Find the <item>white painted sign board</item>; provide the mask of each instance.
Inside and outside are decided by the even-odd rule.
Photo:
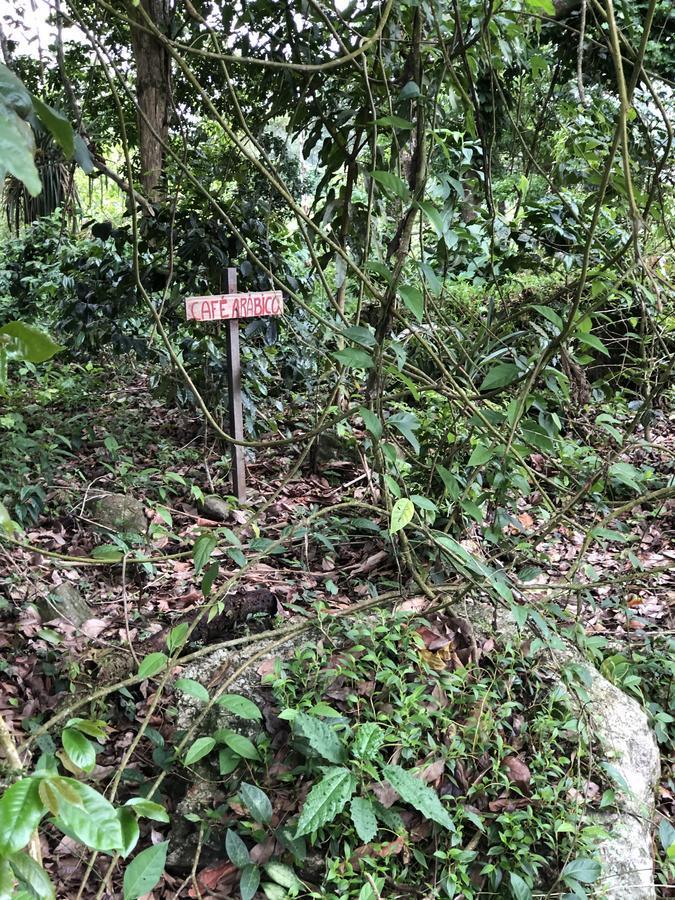
[[[281,291],[231,293],[213,296],[195,297],[186,298],[186,318],[199,321],[212,321],[267,316],[281,316],[283,312],[283,298]]]

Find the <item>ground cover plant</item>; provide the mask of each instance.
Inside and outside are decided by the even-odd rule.
[[[593,733],[585,660],[644,709],[661,751],[661,780],[650,810],[654,872],[633,872],[650,896],[668,896],[675,878],[673,580],[673,151],[672,12],[667,3],[557,0],[197,3],[43,0],[39,25],[21,5],[0,12],[0,167],[4,215],[0,265],[0,610],[0,896],[25,898],[390,897],[591,897],[611,887],[599,848],[612,834],[603,826],[629,790]],[[241,292],[281,290],[285,314],[240,321],[247,502],[232,488],[228,323],[186,320],[185,298],[223,294],[232,266]]]

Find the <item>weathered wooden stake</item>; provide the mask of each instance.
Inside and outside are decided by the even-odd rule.
[[[229,433],[237,440],[243,440],[244,436],[241,391],[241,376],[239,334],[239,319],[228,319],[227,324],[227,345],[229,400]],[[233,493],[239,502],[243,503],[246,499],[246,475],[245,450],[242,445],[233,443],[231,447],[232,473],[232,481]],[[231,267],[227,269],[228,281],[228,292],[234,294],[237,290],[237,279],[236,268]]]

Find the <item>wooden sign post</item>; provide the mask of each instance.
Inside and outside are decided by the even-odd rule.
[[[236,268],[230,267],[228,271],[228,293],[222,295],[186,298],[186,318],[198,321],[227,321],[227,343],[229,403],[229,432],[235,441],[244,441],[241,390],[241,376],[239,334],[239,319],[263,316],[281,316],[283,312],[283,297],[280,291],[238,293]],[[231,448],[233,493],[240,503],[246,500],[246,475],[244,447],[238,443],[233,443]]]

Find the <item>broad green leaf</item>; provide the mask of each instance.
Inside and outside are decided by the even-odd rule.
[[[395,428],[406,438],[413,448],[415,453],[419,453],[420,447],[419,442],[414,432],[421,426],[418,417],[414,414],[410,412],[399,412],[387,418],[387,426]]]
[[[89,150],[83,139],[79,134],[74,134],[74,156],[75,160],[85,173],[89,174],[94,171],[94,164]]]
[[[377,822],[371,801],[365,798],[359,797],[353,797],[350,806],[351,818],[360,841],[364,844],[369,843],[375,836],[377,832]]]
[[[242,757],[235,753],[229,748],[224,748],[219,750],[219,771],[222,776],[227,775],[234,771],[241,763]]]
[[[373,364],[372,356],[364,350],[353,348],[347,348],[333,352],[332,356],[347,368],[354,368],[365,369],[372,368]]]
[[[396,174],[384,171],[373,171],[371,175],[373,179],[384,187],[389,192],[402,199],[407,199],[409,196],[409,188],[401,178]]]
[[[14,531],[19,530],[19,525],[11,519],[8,511],[2,502],[0,502],[0,530],[11,536]]]
[[[169,814],[161,804],[145,798],[139,797],[126,800],[125,806],[132,808],[138,816],[165,823],[169,823],[170,819]]]
[[[491,574],[490,570],[470,553],[458,542],[450,536],[435,530],[432,534],[435,541],[438,544],[452,556],[456,558],[471,571],[483,577],[489,578]]]
[[[8,347],[10,358],[23,360],[33,363],[40,363],[49,359],[57,353],[64,349],[62,345],[58,344],[44,331],[34,326],[18,321],[12,321],[0,327],[0,335],[7,335],[13,339]]]
[[[216,740],[212,737],[205,736],[195,740],[188,749],[184,758],[184,765],[189,766],[206,756],[212,751],[216,744]]]
[[[70,728],[74,728],[79,731],[94,738],[101,743],[104,743],[107,737],[108,730],[108,726],[106,722],[102,720],[83,719],[77,717],[67,720],[66,727]]]
[[[248,809],[256,822],[264,824],[269,824],[271,820],[273,811],[271,803],[267,794],[255,785],[243,782],[239,786],[239,794],[244,804]]]
[[[483,446],[485,445],[478,443],[474,449],[468,462],[469,467],[479,466],[488,462],[494,457],[494,448]]]
[[[259,761],[260,756],[255,744],[249,738],[235,732],[229,732],[224,735],[223,741],[233,752],[246,759]]]
[[[412,285],[399,285],[398,292],[405,305],[414,315],[418,322],[422,321],[424,317],[424,296],[422,291],[418,288]]]
[[[555,6],[552,0],[526,0],[527,6],[536,11],[543,11],[546,15],[555,16],[556,14]]]
[[[591,859],[581,857],[572,860],[565,865],[560,876],[563,881],[569,877],[584,884],[591,884],[597,880],[601,872],[601,866],[598,861]]]
[[[290,866],[273,860],[264,865],[265,873],[277,884],[289,890],[296,890],[301,887],[301,883]]]
[[[33,108],[42,125],[50,132],[69,160],[73,158],[75,150],[73,129],[68,119],[45,103],[38,97],[33,94],[32,99]]]
[[[441,802],[436,792],[425,784],[421,779],[397,765],[383,766],[382,772],[383,776],[404,802],[414,807],[426,817],[450,831],[456,830],[454,824],[447,810]]]
[[[124,875],[123,888],[124,900],[134,900],[150,892],[159,882],[164,871],[169,842],[165,841],[147,848],[137,855],[127,868]]]
[[[377,440],[379,440],[382,434],[382,424],[378,416],[371,411],[364,407],[359,407],[359,414],[362,418],[367,429],[373,436]]]
[[[147,655],[142,661],[139,667],[138,676],[142,679],[146,679],[152,677],[161,671],[166,667],[168,660],[166,654],[159,652],[154,652]]]
[[[398,98],[399,101],[408,100],[420,96],[420,89],[416,82],[411,80],[406,83],[400,92]]]
[[[414,127],[413,123],[406,119],[395,115],[384,116],[377,119],[376,123],[382,126],[405,130],[410,130]]]
[[[31,196],[36,196],[42,191],[42,184],[34,160],[34,152],[35,146],[33,133],[28,123],[22,120],[14,111],[10,109],[0,99],[0,179],[4,180],[5,175],[9,173],[23,183]]]
[[[423,496],[417,494],[413,494],[410,499],[411,499],[416,507],[423,510],[434,513],[438,513],[438,507],[434,502]]]
[[[346,753],[344,745],[333,728],[319,719],[298,711],[293,719],[293,729],[307,740],[311,748],[327,760],[337,764],[345,762]]]
[[[124,556],[124,554],[119,547],[113,544],[105,544],[94,548],[92,552],[92,558],[112,562],[118,562],[122,560]]]
[[[249,865],[242,869],[239,886],[241,900],[253,900],[258,890],[260,882],[260,868],[256,865]]]
[[[355,790],[356,780],[348,769],[340,767],[330,767],[325,770],[324,777],[311,790],[304,804],[295,833],[296,837],[313,832],[317,830],[334,819],[343,809]]]
[[[34,895],[42,900],[55,900],[55,891],[52,882],[44,869],[25,852],[17,852],[7,858],[16,877],[33,891]]]
[[[521,876],[515,873],[510,873],[510,889],[513,900],[531,900],[532,896],[531,889]]]
[[[61,802],[59,815],[55,820],[55,824],[69,835],[84,843],[88,848],[102,851],[119,850],[124,844],[119,820],[112,804],[101,794],[90,786],[71,778],[61,778],[59,782],[65,782],[79,797],[79,805]]]
[[[15,877],[9,862],[5,857],[0,860],[0,900],[12,900],[14,895]]]
[[[127,807],[117,809],[117,813],[121,829],[123,845],[120,851],[121,856],[125,858],[132,852],[136,845],[140,836],[140,831],[137,818],[133,810]]]
[[[199,574],[202,570],[210,558],[217,545],[217,538],[211,531],[203,534],[195,541],[193,549],[193,557],[195,569],[195,574]]]
[[[18,781],[6,790],[0,799],[0,856],[6,856],[22,849],[27,845],[33,832],[39,823],[46,809],[39,795],[40,777],[27,777]]]
[[[514,382],[520,373],[516,365],[512,363],[500,363],[491,368],[486,374],[481,384],[479,389],[483,391],[496,389],[504,387]]]
[[[247,720],[258,720],[262,719],[262,713],[258,706],[249,699],[239,695],[225,694],[218,699],[217,703],[239,718]]]
[[[79,731],[73,728],[65,728],[62,733],[61,737],[64,750],[74,765],[86,772],[92,771],[96,763],[96,753],[93,744]]]
[[[414,515],[414,504],[409,498],[401,498],[394,503],[391,514],[390,526],[389,530],[392,535],[404,528],[412,519]]]
[[[435,230],[438,238],[442,238],[444,231],[444,222],[441,214],[431,202],[426,201],[419,203],[419,206]]]
[[[588,333],[581,333],[577,332],[576,337],[580,342],[597,350],[609,358],[610,354],[603,342],[595,335]]]
[[[537,311],[557,328],[558,332],[562,332],[564,325],[563,321],[559,315],[551,308],[544,305],[534,304],[533,307]]]
[[[251,864],[251,859],[249,851],[246,845],[239,835],[233,829],[228,829],[226,833],[225,842],[226,851],[229,859],[237,868],[242,869]]]
[[[375,758],[385,739],[385,735],[382,729],[377,723],[368,722],[358,726],[351,750],[353,755],[357,759],[367,761]]]
[[[362,326],[350,326],[341,330],[342,334],[351,341],[364,347],[370,349],[376,346],[376,340],[373,332],[370,327]]]
[[[167,648],[170,654],[172,654],[177,650],[184,645],[187,635],[190,626],[188,622],[183,622],[170,630],[167,639]]]
[[[174,687],[182,692],[199,700],[205,703],[209,702],[209,691],[201,684],[193,679],[181,678],[176,680]]]
[[[5,65],[0,63],[0,98],[5,105],[15,112],[23,119],[27,118],[30,114],[32,109],[32,101],[30,93],[14,72]]]

